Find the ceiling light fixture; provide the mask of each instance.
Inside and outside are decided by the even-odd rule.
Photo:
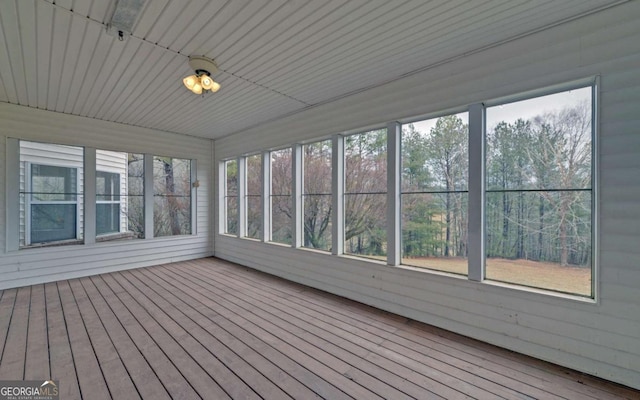
[[[218,68],[214,60],[208,58],[203,56],[191,56],[189,59],[189,64],[196,74],[184,77],[183,82],[186,88],[196,94],[200,94],[208,90],[215,93],[221,88],[220,84],[214,81],[211,75],[217,72]]]

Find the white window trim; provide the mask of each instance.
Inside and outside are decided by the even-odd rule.
[[[121,199],[117,200],[97,200],[97,196],[104,196],[104,194],[96,194],[96,205],[101,204],[118,204],[118,230],[114,232],[110,232],[99,234],[97,232],[97,219],[96,222],[96,237],[100,237],[117,234],[122,232],[121,212],[123,205],[123,197],[121,189],[121,182],[123,174],[119,172],[114,172],[107,170],[100,170],[96,170],[96,180],[99,173],[107,173],[113,175],[117,175],[119,178],[119,184],[117,188],[118,192],[117,196]],[[117,195],[112,193],[110,196],[112,197]],[[97,216],[97,209],[96,211],[96,218]]]
[[[79,171],[80,167],[62,163],[58,164],[50,163],[43,163],[27,161],[25,163],[25,246],[29,246],[32,245],[31,240],[31,205],[36,204],[76,204],[76,233],[74,239],[67,239],[70,240],[79,240],[81,229],[80,207],[81,203],[78,199],[79,194],[77,190],[80,183]],[[75,170],[76,176],[76,200],[74,201],[67,200],[63,201],[44,201],[32,200],[31,187],[32,189],[32,176],[31,174],[33,165],[56,167],[61,167]],[[51,243],[64,242],[65,240],[60,241],[51,242]]]

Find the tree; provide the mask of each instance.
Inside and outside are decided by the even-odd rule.
[[[386,255],[386,181],[387,169],[386,130],[383,129],[345,137],[345,240],[348,244],[348,252],[359,254],[376,255]]]
[[[304,246],[328,250],[331,246],[330,232],[331,222],[331,192],[332,168],[331,164],[332,144],[330,140],[307,144],[303,147],[304,167]]]
[[[431,130],[426,143],[427,162],[429,166],[433,180],[433,189],[444,191],[444,217],[445,221],[444,256],[461,255],[466,255],[466,207],[463,203],[463,197],[456,192],[467,190],[468,170],[468,153],[467,149],[468,137],[468,128],[458,116],[451,115],[439,118]]]

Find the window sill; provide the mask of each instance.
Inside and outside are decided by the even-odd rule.
[[[84,244],[84,239],[70,239],[72,240],[67,240],[52,242],[43,243],[39,243],[22,246],[21,245],[20,250],[31,249],[46,248],[53,247],[57,247],[71,245],[80,245]]]

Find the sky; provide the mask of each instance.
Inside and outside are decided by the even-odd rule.
[[[512,123],[521,118],[525,120],[548,112],[561,109],[567,106],[571,106],[576,105],[583,101],[591,99],[591,87],[587,87],[534,98],[496,106],[488,107],[486,111],[487,125],[487,129],[490,130],[499,122],[503,121],[508,123]],[[432,118],[432,119],[414,122],[413,124],[417,130],[424,133],[428,133],[435,125],[438,118]],[[468,112],[456,114],[466,125],[468,122]]]

